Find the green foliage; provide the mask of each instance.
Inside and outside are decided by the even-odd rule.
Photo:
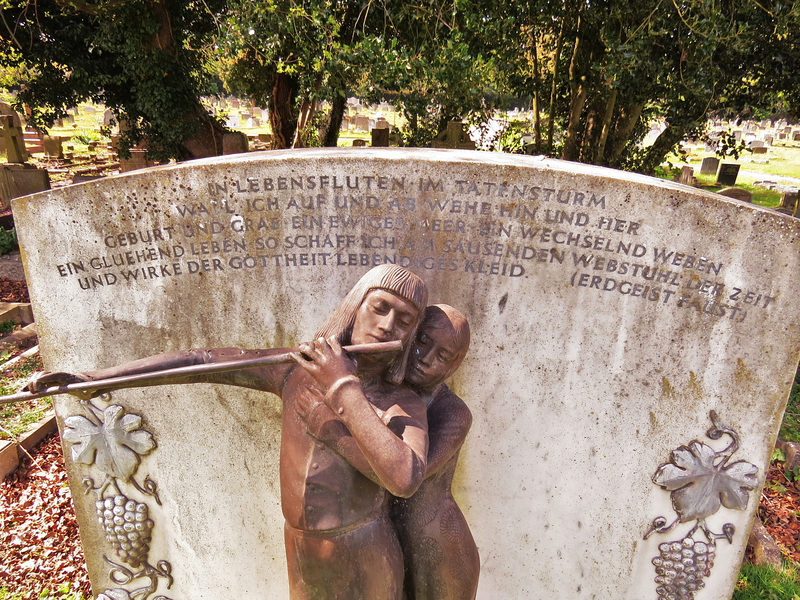
[[[747,149],[747,145],[742,141],[737,141],[732,131],[729,129],[720,134],[718,138],[712,138],[710,132],[706,131],[701,135],[700,140],[709,144],[716,143],[715,155],[722,159],[729,158],[738,159],[742,152]]]
[[[9,333],[15,330],[19,324],[12,320],[6,320],[1,322],[0,323],[0,334],[4,335]]]
[[[8,230],[0,227],[0,255],[3,255],[18,249],[19,247],[17,236],[15,228]]]
[[[97,142],[102,140],[102,135],[94,131],[85,130],[74,135],[70,138],[70,142],[82,144],[87,145],[91,142]]]
[[[779,435],[782,440],[800,443],[800,370],[795,376],[793,385],[790,394]]]
[[[742,566],[732,600],[800,600],[800,583],[795,568],[785,568],[778,570],[768,566],[760,566],[745,562]]]
[[[52,126],[54,119],[65,116],[68,108],[86,100],[103,103],[126,122],[128,128],[121,137],[122,156],[134,144],[145,142],[149,152],[155,159],[188,158],[192,154],[185,144],[188,140],[211,134],[215,123],[200,104],[199,95],[208,90],[210,77],[204,66],[204,49],[216,32],[217,15],[224,7],[224,0],[210,0],[200,3],[165,0],[158,2],[143,0],[98,0],[94,3],[62,0],[38,0],[35,5],[27,0],[4,0],[0,6],[4,23],[0,28],[0,37],[8,51],[0,53],[0,64],[7,69],[24,69],[29,77],[17,96],[17,108],[26,102],[32,109],[31,124],[42,129]]]

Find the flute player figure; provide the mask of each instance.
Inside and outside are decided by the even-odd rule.
[[[427,303],[427,290],[421,278],[401,267],[386,264],[370,270],[356,284],[317,332],[315,343],[301,346],[305,354],[295,353],[296,363],[266,366],[239,371],[183,377],[171,383],[223,383],[271,392],[282,398],[283,406],[280,463],[281,497],[291,600],[399,600],[402,596],[403,564],[402,552],[388,513],[389,496],[411,496],[421,484],[425,473],[428,441],[425,403],[403,383],[408,352]],[[281,353],[286,349],[252,350],[225,348],[192,350],[164,354],[85,374],[47,373],[29,385],[31,392],[49,386],[150,372],[191,365],[261,357]],[[367,462],[370,479],[342,456],[311,436],[300,413],[310,397],[322,397],[342,430],[342,445],[356,444]],[[342,350],[341,345],[393,341],[403,341],[403,352],[387,355],[360,356],[357,365]]]
[[[427,407],[429,445],[425,479],[415,494],[409,498],[393,497],[391,515],[397,529],[405,561],[404,596],[405,600],[475,600],[480,568],[478,550],[465,519],[452,495],[451,487],[460,451],[472,423],[472,415],[465,403],[444,383],[459,367],[469,347],[470,332],[467,320],[460,312],[447,304],[426,307],[425,316],[412,346],[404,383],[421,395]],[[337,420],[321,394],[304,396],[299,412],[308,424],[308,430],[313,436],[344,457],[374,481],[378,481],[358,445],[347,433],[346,426]],[[301,349],[306,353],[330,351],[301,345]]]

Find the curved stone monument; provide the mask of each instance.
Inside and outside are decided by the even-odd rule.
[[[471,350],[448,386],[469,405],[474,422],[462,450],[453,488],[482,558],[477,598],[639,599],[669,597],[721,600],[730,597],[800,352],[800,222],[777,212],[643,176],[541,158],[463,151],[386,149],[308,150],[241,155],[150,169],[14,200],[14,211],[46,368],[83,373],[162,352],[204,347],[274,348],[306,342],[355,281],[373,266],[386,263],[402,265],[426,280],[430,303],[448,303],[467,315],[472,333]],[[113,391],[110,398],[57,397],[56,406],[93,589],[103,599],[166,597],[173,600],[288,598],[279,480],[281,403],[274,395],[219,385],[196,384]]]

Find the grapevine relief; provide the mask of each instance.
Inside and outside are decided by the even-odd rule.
[[[98,596],[98,600],[148,600],[157,590],[160,578],[166,579],[168,588],[172,586],[171,564],[163,559],[154,566],[148,561],[149,547],[154,522],[150,519],[148,503],[127,497],[121,486],[131,486],[141,495],[153,498],[157,504],[161,505],[155,481],[147,477],[141,484],[134,478],[142,457],[155,449],[156,443],[151,433],[142,428],[142,417],[125,411],[123,406],[111,404],[103,408],[89,400],[80,403],[85,407],[84,415],[69,416],[64,421],[63,440],[70,444],[71,457],[74,462],[95,466],[106,475],[105,479],[97,488],[92,478],[82,480],[88,494],[93,492],[98,496],[95,504],[99,525],[104,528],[106,540],[113,548],[120,562],[115,562],[104,555],[104,559],[111,567],[109,578],[120,587],[140,580],[139,587],[129,590],[121,587],[106,590]],[[103,395],[98,399],[110,403],[110,395]],[[170,600],[160,594],[152,600]]]
[[[716,541],[724,538],[731,544],[736,527],[730,523],[724,524],[721,532],[712,532],[705,520],[723,507],[734,510],[745,510],[750,493],[758,484],[758,468],[749,462],[739,461],[729,464],[729,460],[739,447],[739,438],[737,433],[721,424],[716,413],[711,410],[710,417],[713,425],[705,435],[714,441],[727,434],[732,440],[725,449],[718,451],[696,439],[687,446],[681,446],[671,452],[670,462],[660,465],[652,479],[655,484],[670,492],[672,504],[677,516],[671,523],[663,516],[657,517],[644,537],[646,540],[652,533],[667,533],[677,525],[694,521],[694,525],[681,540],[660,543],[659,554],[652,560],[656,573],[655,581],[658,598],[668,600],[693,600],[696,592],[705,586],[704,579],[710,575],[716,552]],[[696,539],[701,532],[705,539]]]

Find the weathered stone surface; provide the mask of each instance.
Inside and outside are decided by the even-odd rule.
[[[308,339],[358,277],[375,264],[397,262],[420,274],[428,283],[431,301],[452,303],[470,319],[473,345],[450,387],[470,405],[474,419],[453,485],[482,557],[478,598],[656,598],[654,559],[661,543],[682,541],[698,512],[679,502],[687,522],[644,539],[655,518],[677,519],[667,481],[677,454],[705,474],[695,452],[723,452],[733,437],[708,438],[711,410],[739,439],[727,465],[748,477],[717,473],[735,489],[705,521],[712,532],[729,531],[732,541],[717,539],[715,564],[696,600],[729,599],[800,352],[800,222],[785,215],[672,183],[606,169],[529,157],[459,151],[381,149],[312,150],[257,153],[156,168],[16,200],[13,205],[46,367],[80,373],[161,352],[209,346],[255,348],[290,346]],[[156,481],[161,505],[128,484],[120,483],[127,497],[147,504],[154,524],[148,562],[169,561],[174,584],[168,592],[160,576],[158,593],[174,598],[287,598],[287,583],[278,480],[281,406],[276,397],[241,389],[198,384],[113,392],[111,403],[143,419],[135,429],[151,433],[158,446],[143,453],[133,478]],[[93,493],[85,497],[82,479],[90,476],[98,487],[106,478],[97,465],[73,462],[68,466],[95,592],[126,586],[110,582],[107,558],[118,560],[97,520]],[[56,405],[60,423],[87,410],[76,399],[61,396]]]

